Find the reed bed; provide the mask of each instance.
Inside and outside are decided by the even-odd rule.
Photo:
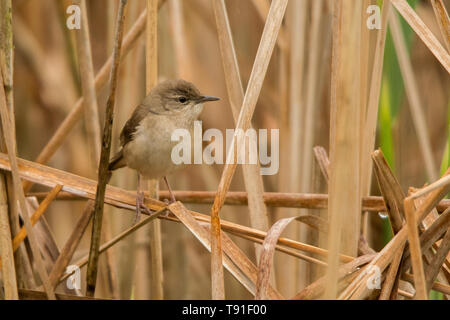
[[[22,1],[0,0],[0,235],[1,299],[277,299],[380,299],[450,299],[450,109],[450,40],[449,3],[442,0],[247,0],[95,0],[60,0]],[[127,167],[111,174],[106,170],[111,154],[117,149],[120,130],[136,106],[160,80],[180,78],[193,82],[203,93],[222,97],[218,105],[206,107],[201,117],[203,129],[279,129],[279,142],[267,138],[268,153],[279,153],[278,171],[271,175],[260,175],[267,163],[248,164],[238,165],[235,149],[242,141],[236,132],[230,138],[226,164],[191,165],[169,177],[177,202],[169,203],[170,193],[157,180],[145,181]],[[140,221],[133,225],[137,190],[145,190],[145,204],[153,212],[141,212]],[[70,28],[79,13],[79,28]],[[246,159],[252,150],[247,146]]]

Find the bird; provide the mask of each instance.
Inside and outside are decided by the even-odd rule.
[[[128,167],[138,172],[135,224],[139,219],[142,208],[149,214],[153,211],[144,205],[144,193],[140,191],[140,176],[149,179],[157,179],[164,178],[172,202],[176,201],[167,179],[167,175],[184,168],[186,164],[175,164],[171,158],[172,148],[178,143],[171,140],[172,132],[177,129],[187,129],[192,134],[194,127],[194,123],[202,112],[204,103],[221,99],[217,97],[202,95],[193,83],[180,79],[173,79],[163,81],[156,85],[136,108],[124,126],[120,134],[120,149],[110,160],[108,168],[111,173],[119,168]]]

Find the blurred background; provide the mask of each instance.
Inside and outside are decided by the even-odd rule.
[[[280,169],[277,175],[263,177],[265,191],[326,193],[326,187],[315,162],[308,173],[311,182],[305,188],[291,180],[300,180],[302,172],[291,169],[302,165],[302,155],[292,158],[292,133],[297,125],[301,132],[305,127],[301,119],[292,119],[292,92],[300,92],[300,112],[309,94],[315,111],[312,121],[313,146],[321,145],[328,151],[329,139],[331,30],[332,0],[291,0],[258,102],[252,123],[255,129],[280,129]],[[34,161],[82,93],[77,57],[75,32],[66,27],[67,7],[72,4],[70,0],[14,0],[12,4],[14,45],[14,96],[18,151],[19,157]],[[158,80],[181,78],[193,82],[204,94],[222,97],[219,102],[206,106],[202,115],[203,129],[217,128],[224,132],[226,128],[235,128],[227,94],[212,4],[211,0],[168,0],[160,7],[158,18]],[[388,32],[385,53],[376,145],[381,148],[405,192],[409,186],[421,187],[429,180],[422,157],[392,38]],[[431,144],[434,166],[440,171],[448,168],[449,111],[450,76],[405,22],[400,18],[407,43]],[[163,220],[161,224],[165,299],[210,299],[210,254],[182,224]],[[147,299],[152,297],[150,282],[150,227],[146,226],[110,249],[108,255],[101,255],[97,297],[128,299]],[[269,0],[225,0],[244,88],[248,81],[262,32]],[[145,95],[145,37],[141,36],[128,55],[122,58],[113,133],[113,152],[118,149],[119,134],[125,122]],[[94,67],[96,74],[112,51],[117,1],[105,0],[88,0],[87,5]],[[96,180],[88,146],[84,122],[80,121],[47,165]],[[168,177],[174,190],[217,191],[223,165],[190,165],[186,170]],[[62,201],[54,201],[44,216],[59,248],[63,246],[84,206],[84,201]],[[301,288],[291,279],[297,258],[277,252],[275,256],[275,281],[280,292],[287,297],[293,296]],[[295,39],[292,35],[292,26],[299,13],[292,8],[295,1],[304,1],[306,13],[302,67],[292,67],[290,55]],[[134,215],[130,212],[106,206],[103,227],[108,238],[131,226]],[[369,244],[378,251],[391,237],[388,221],[376,214],[370,214]],[[429,1],[410,0],[410,4],[438,39],[443,42]],[[243,206],[226,206],[220,211],[223,219],[249,226],[248,208]],[[136,172],[126,168],[114,173],[111,184],[130,190],[136,190]],[[226,271],[225,286],[228,299],[249,299],[253,297]],[[145,8],[146,1],[129,0],[125,23],[127,32]],[[277,209],[268,207],[269,226],[281,218],[299,214],[299,209]],[[254,243],[230,235],[252,261],[256,262]],[[91,232],[89,226],[74,256],[74,261],[88,252]],[[231,191],[245,191],[242,170],[238,169],[232,181]],[[106,85],[98,94],[100,122],[103,126],[107,90]],[[208,214],[211,206],[188,204],[189,209]],[[313,17],[313,1],[322,1],[318,20]],[[310,230],[307,241],[318,246],[318,235]],[[323,270],[308,270],[308,278],[313,281]],[[377,36],[375,30],[368,33],[372,50]],[[293,225],[282,234],[287,237],[296,237]],[[378,185],[373,178],[371,195],[379,195]],[[302,80],[298,86],[292,83],[293,76],[298,73]],[[48,191],[36,184],[31,191]],[[107,258],[112,268],[107,278]],[[309,72],[314,72],[317,77],[308,77]],[[85,271],[83,267],[82,276],[84,286]],[[374,51],[369,51],[370,62]],[[449,11],[449,1],[444,1]]]

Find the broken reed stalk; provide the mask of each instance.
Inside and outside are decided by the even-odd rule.
[[[425,116],[419,93],[420,91],[417,85],[410,57],[409,56],[406,41],[400,23],[398,16],[396,12],[392,12],[389,18],[389,20],[391,31],[396,53],[405,87],[406,94],[409,102],[411,116],[413,120],[415,131],[417,135],[421,152],[424,162],[428,178],[430,181],[434,181],[438,179],[438,172],[433,158],[433,154]]]
[[[148,94],[153,87],[157,84],[158,78],[158,41],[157,37],[158,9],[158,0],[147,0],[147,12],[146,35],[146,93]],[[161,239],[161,223],[159,219],[155,219],[150,225],[150,232],[149,236],[150,240],[151,282],[151,298],[160,300],[163,299],[163,263]],[[148,184],[148,189],[151,196],[157,198],[158,196],[158,180],[150,180]]]
[[[99,254],[100,254],[106,251],[121,240],[147,224],[155,219],[167,209],[163,208],[153,213],[124,231],[115,237],[101,245],[99,249]],[[56,284],[63,281],[69,277],[74,271],[71,273],[66,273],[63,277],[61,271],[58,275],[55,270],[55,275],[53,280],[54,280]],[[74,263],[76,265],[80,268],[86,265],[88,261],[88,255],[85,255]],[[73,235],[76,235],[75,231],[80,228],[76,227],[74,230]],[[80,223],[83,218],[80,218]],[[77,232],[82,234],[84,232]],[[87,222],[90,220],[87,220],[86,225],[87,227]]]
[[[436,18],[438,24],[443,38],[447,48],[448,52],[450,52],[450,20],[444,4],[442,0],[430,0],[431,3],[435,14]]]
[[[37,238],[33,231],[27,204],[20,178],[16,155],[15,144],[15,138],[13,135],[13,130],[11,125],[12,121],[6,102],[6,98],[3,85],[0,85],[0,107],[2,130],[8,152],[8,156],[11,164],[11,170],[15,194],[18,197],[20,209],[22,214],[25,227],[27,231],[31,248],[36,264],[39,276],[44,286],[48,299],[54,300],[55,298],[54,292],[50,285],[47,274],[38,245]],[[0,71],[0,84],[3,84],[3,77]]]
[[[372,268],[374,266],[378,267],[381,273],[383,272],[392,259],[395,254],[404,244],[407,239],[408,233],[408,226],[403,226],[402,228],[377,255],[369,264],[368,267]],[[415,211],[415,220],[420,223],[430,211],[434,208],[441,198],[443,198],[450,190],[450,186],[448,185],[435,190],[428,194],[423,203]],[[347,299],[353,296],[354,298],[359,299],[366,297],[369,293],[370,289],[365,285],[367,280],[370,275],[366,274],[362,274],[355,279],[344,291],[339,297],[341,299]],[[444,175],[445,176],[450,175],[450,169],[448,169]]]
[[[334,35],[333,46],[332,68],[336,74],[332,81],[336,81],[331,90],[337,90],[331,94],[336,99],[331,99],[331,110],[330,126],[334,127],[334,136],[330,156],[329,208],[328,212],[330,227],[328,242],[328,247],[330,254],[328,258],[326,299],[335,299],[337,294],[338,264],[338,253],[342,252],[351,256],[356,256],[360,231],[360,138],[360,109],[359,66],[360,53],[359,49],[361,21],[361,2],[353,3],[341,0],[334,2],[333,28],[337,28],[340,32]]]
[[[57,259],[50,273],[49,278],[51,284],[55,289],[59,282],[58,281],[66,269],[67,266],[70,262],[76,249],[80,243],[81,239],[84,234],[93,214],[94,205],[94,201],[89,200],[77,222],[71,234],[66,242]],[[88,255],[86,261],[88,260]]]
[[[17,210],[14,210],[11,206],[11,219],[9,218],[8,201],[8,188],[12,185],[6,181],[11,179],[1,172],[0,177],[0,255],[4,265],[2,272],[4,295],[5,299],[10,300],[17,300],[18,296],[17,281],[14,256],[11,241],[11,233],[16,231],[15,220],[18,220]],[[0,26],[0,73],[3,73],[4,78],[0,85],[4,87],[6,103],[11,114],[14,110],[13,99],[13,42],[12,19],[12,4],[11,0],[7,0],[0,3],[0,15],[1,19]],[[3,138],[1,138],[0,146],[1,152],[6,150]],[[14,200],[10,199],[12,204]]]
[[[257,277],[257,268],[225,233],[221,233],[224,254],[222,262],[223,264],[230,272],[250,293],[255,294]],[[209,224],[202,226],[180,202],[177,202],[172,204],[167,208],[180,220],[210,252],[212,247],[211,238],[207,236],[210,232]],[[284,299],[273,287],[268,286],[267,296],[271,299]]]
[[[404,204],[406,219],[408,234],[408,240],[412,264],[413,273],[416,292],[415,299],[427,300],[428,298],[427,290],[422,258],[422,253],[420,245],[417,222],[416,220],[415,211],[414,200],[410,198],[406,198],[404,201]]]
[[[436,251],[436,253],[433,259],[424,272],[425,272],[426,282],[427,294],[432,286],[435,280],[438,275],[441,268],[449,252],[450,248],[450,228],[449,228],[442,239],[441,243],[439,247]]]
[[[95,292],[97,274],[98,260],[98,251],[100,244],[103,210],[106,185],[110,177],[110,173],[108,167],[111,147],[112,129],[116,91],[118,79],[118,73],[121,51],[125,13],[125,7],[128,0],[121,0],[118,10],[116,22],[115,37],[113,52],[113,61],[110,76],[110,85],[109,94],[106,106],[105,122],[102,140],[102,146],[98,174],[98,182],[94,210],[92,234],[90,249],[90,253],[87,272],[87,280],[86,295],[93,297]]]
[[[374,171],[378,181],[380,191],[386,204],[388,214],[393,232],[395,234],[401,229],[404,223],[404,207],[403,203],[405,196],[400,185],[391,170],[381,150],[377,150],[372,153],[372,157],[374,164]]]
[[[95,197],[96,183],[95,181],[66,172],[48,167],[19,158],[19,172],[22,178],[47,187],[53,187],[57,184],[63,185],[63,190],[73,193],[88,199],[92,199]],[[134,214],[136,202],[136,193],[108,185],[106,192],[105,202],[116,207],[128,210]],[[268,233],[262,231],[234,223],[225,220],[221,220],[221,228],[225,231],[240,237],[261,243]],[[328,251],[324,249],[296,241],[288,238],[280,237],[276,249],[291,254],[290,249],[284,250],[287,248],[298,250],[318,255],[322,257],[327,257]],[[146,198],[145,203],[150,208],[157,211],[163,209],[166,205],[162,202],[152,199]],[[210,217],[196,212],[190,211],[196,220],[202,223],[210,223]],[[8,159],[5,154],[0,154],[0,168],[9,171],[11,170]],[[433,283],[433,289],[446,293],[450,293],[450,288],[440,283]],[[342,262],[349,262],[354,258],[341,254],[340,258]],[[319,262],[314,259],[307,259],[299,254],[295,256],[317,264],[325,265]],[[170,221],[180,221],[172,217],[163,218]],[[213,194],[209,196],[213,199]],[[382,198],[378,200],[382,202]]]
[[[218,191],[211,209],[211,263],[212,285],[212,299],[225,299],[223,272],[219,212],[222,207],[234,173],[237,165],[232,159],[236,159],[236,155],[234,151],[238,137],[237,133],[240,128],[245,132],[250,126],[251,120],[267,69],[281,24],[287,4],[287,0],[274,0],[271,5],[261,40],[250,77],[238,120],[231,144],[230,151],[227,156],[227,163],[224,168],[218,188]]]
[[[391,0],[392,4],[403,17],[410,26],[429,49],[447,71],[450,74],[450,56],[442,46],[439,42],[434,35],[420,18],[417,14],[409,5],[406,0]]]
[[[374,172],[377,178],[380,190],[385,201],[392,231],[394,235],[398,233],[404,224],[404,207],[403,203],[405,196],[400,185],[391,170],[381,150],[376,150],[372,155]],[[405,245],[403,244],[395,254],[387,272],[379,298],[380,300],[395,299],[398,291],[398,286],[400,275],[398,271],[401,264]]]
[[[244,92],[231,30],[226,7],[224,0],[214,0],[213,5],[222,61],[225,78],[225,82],[234,120],[236,125],[244,97]],[[266,206],[263,197],[264,189],[262,176],[260,173],[260,166],[258,161],[256,165],[246,164],[242,165],[245,186],[248,196],[248,204],[250,223],[253,228],[263,230],[267,230],[269,225]],[[255,247],[257,259],[259,258],[260,250],[260,246]],[[246,143],[245,159],[251,159],[247,155],[249,151]]]
[[[61,185],[56,185],[47,195],[47,196],[39,205],[39,206],[31,216],[31,221],[32,225],[35,225],[43,214],[44,214],[49,206],[52,202],[57,196],[60,191],[61,191],[62,187]],[[27,230],[23,226],[15,236],[12,242],[13,247],[13,251],[16,251],[20,245],[25,239],[27,235]]]

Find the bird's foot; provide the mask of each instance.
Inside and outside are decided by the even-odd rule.
[[[133,225],[139,222],[141,211],[141,209],[145,211],[146,213],[150,215],[150,214],[154,213],[154,211],[147,207],[144,203],[144,199],[145,197],[144,192],[137,192],[136,203],[136,213]]]

